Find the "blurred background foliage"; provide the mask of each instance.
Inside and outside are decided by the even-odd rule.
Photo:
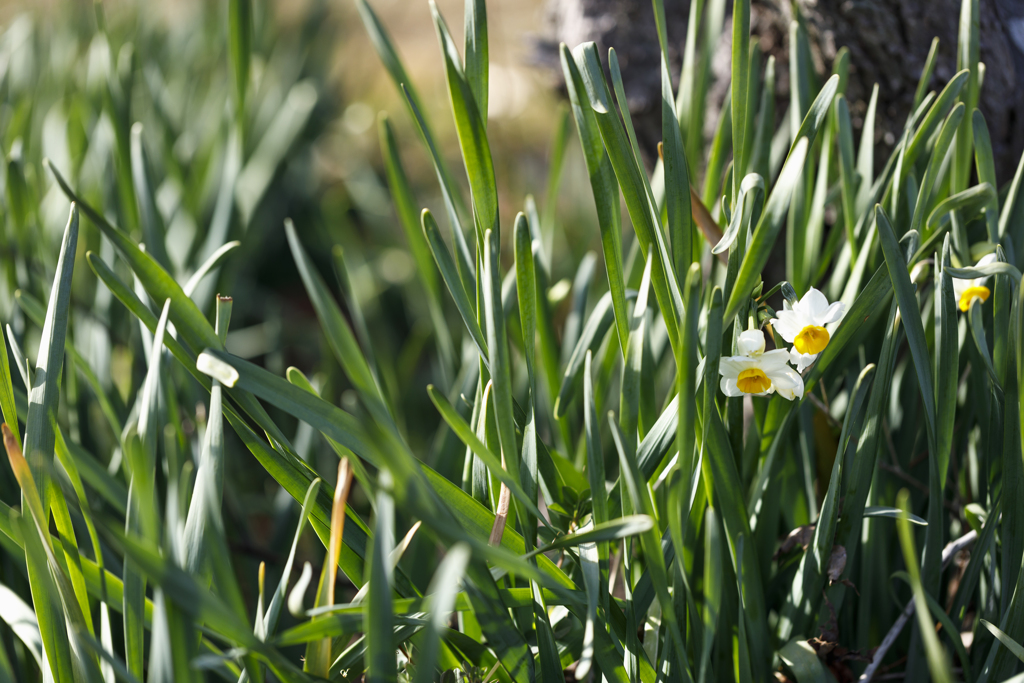
[[[168,2],[76,2],[6,3],[0,10],[0,128],[5,162],[0,169],[0,317],[27,358],[36,358],[40,331],[17,302],[46,302],[67,217],[67,199],[43,162],[48,158],[91,205],[100,207],[115,226],[136,226],[132,236],[145,245],[148,229],[168,246],[155,256],[183,286],[223,242],[238,240],[235,251],[198,283],[191,298],[211,317],[216,293],[234,296],[229,351],[280,374],[291,365],[312,371],[325,398],[352,409],[356,398],[328,347],[286,247],[283,218],[292,217],[321,272],[332,272],[331,246],[343,249],[355,296],[363,310],[385,387],[406,420],[410,443],[417,452],[429,452],[439,419],[425,391],[403,391],[427,386],[436,372],[426,300],[386,186],[378,136],[378,111],[404,109],[372,47],[353,4],[309,1],[255,3],[244,111],[239,116],[224,2]],[[527,66],[529,44],[524,39],[542,11],[540,0],[490,2],[492,78],[489,137],[494,153],[504,223],[509,224],[523,195],[543,197],[556,119],[568,123],[545,77]],[[130,284],[133,275],[91,221],[82,221],[72,295],[74,312],[69,333],[121,421],[128,417],[144,381],[150,336],[85,265],[84,254],[93,250]],[[228,430],[225,506],[238,574],[251,598],[259,561],[278,565],[298,515],[287,495],[266,496],[277,485]],[[393,0],[376,3],[434,120],[443,155],[455,164],[460,158],[444,80],[427,4]],[[565,216],[552,266],[555,279],[570,277],[583,254],[597,245],[596,217],[579,147],[571,144],[558,204]],[[110,472],[120,467],[119,436],[97,401],[74,401],[74,393],[89,390],[73,372],[68,377],[72,400],[60,406],[75,442],[110,457]],[[433,170],[407,115],[391,118],[410,183],[421,203],[440,212],[442,203]],[[309,427],[271,409],[314,468],[331,481],[336,455]],[[208,399],[192,382],[179,382],[192,402],[179,405],[182,428],[198,453]],[[16,505],[18,487],[9,468],[0,468],[0,498]],[[24,581],[4,557],[2,581],[15,586]],[[367,512],[365,492],[356,487],[350,504]],[[446,0],[439,7],[457,17],[461,0]],[[312,547],[305,560],[320,564],[323,555]],[[147,170],[145,183],[131,173],[141,166]]]

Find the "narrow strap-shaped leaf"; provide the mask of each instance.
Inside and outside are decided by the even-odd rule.
[[[594,521],[598,525],[608,521],[608,496],[605,471],[604,454],[602,449],[594,394],[592,368],[592,353],[588,350],[586,354],[584,373],[584,434],[587,459],[587,474],[591,489],[591,497]]]
[[[578,546],[588,543],[594,543],[615,540],[644,533],[654,528],[654,521],[650,516],[640,514],[624,516],[592,527],[587,530],[582,530],[560,536],[550,543],[531,551],[528,555],[532,556],[558,549]]]
[[[968,313],[969,327],[977,350],[982,359],[986,371],[992,383],[993,389],[1001,396],[1003,391],[992,359],[992,355],[989,349],[984,324],[981,299],[974,299],[971,303]]]
[[[749,66],[750,0],[734,0],[732,16],[731,65],[731,77],[730,82],[732,109],[732,132],[734,167],[732,196],[737,197],[739,193],[740,182],[749,157],[749,151],[744,146],[747,135],[748,92]]]
[[[711,649],[714,644],[722,602],[723,584],[722,549],[718,518],[713,507],[709,507],[705,513],[704,581],[703,612],[703,638],[698,681],[708,680]],[[746,644],[742,642],[736,644],[740,648],[745,648]]]
[[[922,178],[912,219],[910,229],[922,232],[924,227],[924,218],[932,202],[933,191],[949,148],[953,141],[957,130],[965,111],[963,104],[957,103],[946,118],[936,140],[925,172]]]
[[[397,667],[393,637],[392,592],[392,569],[389,557],[394,548],[394,503],[387,491],[390,486],[390,474],[385,469],[380,473],[381,487],[377,494],[376,521],[370,564],[369,594],[364,606],[367,640],[367,669],[366,678],[369,683],[387,683],[397,679]]]
[[[972,124],[974,143],[974,155],[978,179],[980,183],[987,183],[993,187],[998,187],[991,141],[984,115],[976,108],[972,113]],[[999,217],[998,200],[996,199],[989,202],[985,209],[985,215],[989,241],[997,243],[999,239],[998,226]]]
[[[806,28],[800,20],[801,16],[797,15],[789,23],[789,44],[793,47],[789,51],[789,62],[792,84],[790,91],[790,139],[793,143],[799,139],[797,131],[801,120],[809,110],[812,87],[811,83],[813,64],[808,64],[809,50],[808,51],[809,40]]]
[[[723,175],[727,162],[727,158],[731,145],[731,94],[727,93],[719,114],[719,121],[713,137],[705,171],[705,181],[702,198],[705,205],[713,207],[717,204],[722,189]]]
[[[861,426],[866,403],[875,372],[875,365],[869,364],[861,372],[853,389],[851,401],[845,417],[827,489],[810,546],[801,559],[779,621],[777,633],[780,640],[788,640],[792,635],[804,633],[810,619],[817,614],[817,608],[827,569],[826,565],[831,555],[840,509],[840,500],[846,460],[846,451],[850,446],[851,438],[857,434]]]
[[[201,459],[197,470],[193,494],[186,518],[183,541],[185,552],[185,567],[190,573],[197,574],[202,570],[206,554],[205,546],[211,536],[207,531],[213,506],[219,510],[222,503],[224,468],[224,443],[222,401],[222,387],[215,381],[212,387],[208,422]]]
[[[661,57],[662,146],[659,150],[664,174],[664,206],[668,221],[668,232],[672,256],[673,272],[682,279],[694,258],[692,242],[694,237],[693,233],[689,190],[690,184],[682,138],[669,69],[668,45],[665,9],[663,0],[653,0],[654,11],[658,34]]]
[[[979,17],[979,0],[962,0],[959,20],[956,59],[957,68],[969,73],[963,100],[969,112],[973,112],[978,104],[981,84],[981,66],[979,62],[980,34]],[[956,192],[965,188],[969,181],[973,142],[973,126],[969,120],[964,120],[961,125],[954,150],[954,155],[951,166],[951,191]]]
[[[675,441],[678,454],[678,475],[669,496],[668,524],[673,546],[677,551],[675,555],[677,574],[686,583],[686,568],[684,560],[684,520],[689,518],[700,476],[695,454],[697,406],[698,364],[697,355],[701,291],[701,270],[699,264],[691,264],[684,287],[685,307],[686,314],[683,321],[683,342],[680,353],[676,357],[677,373],[676,382],[677,396],[641,444],[637,462],[645,476],[650,476],[644,470],[645,463],[642,457],[646,443],[658,432],[658,428],[665,416],[676,417],[676,424],[665,430],[666,437]],[[656,463],[660,457],[650,458]],[[681,402],[679,396],[685,397]]]
[[[734,203],[734,209],[728,228],[717,245],[712,249],[712,253],[721,253],[728,250],[728,262],[725,281],[724,296],[727,300],[735,284],[735,280],[748,247],[747,243],[752,227],[758,223],[763,208],[764,196],[764,181],[759,175],[750,174],[741,182],[739,194]]]
[[[378,361],[370,335],[362,305],[356,295],[354,285],[345,258],[345,251],[341,245],[335,244],[331,249],[332,262],[335,279],[339,288],[342,300],[349,313],[354,334],[372,377],[380,389],[381,395],[384,396],[383,380],[381,380],[382,368]]]
[[[746,171],[756,173],[765,178],[769,177],[769,164],[771,156],[772,135],[775,130],[775,55],[769,55],[766,62],[754,132],[754,136],[751,149],[747,155],[749,161]]]
[[[1017,642],[1003,631],[987,620],[982,619],[980,623],[1010,652],[1024,663],[1024,646]]]
[[[93,553],[100,569],[103,568],[102,550],[85,488],[78,470],[76,461],[67,446],[66,440],[60,430],[55,425],[55,454],[66,472],[78,502],[80,514],[85,522]],[[74,568],[78,576],[72,576],[73,580],[81,579],[83,583],[74,585],[81,601],[88,588],[84,580],[84,573],[82,568],[81,557],[73,557],[69,557],[69,568],[74,564]],[[64,518],[61,523],[71,525],[66,504],[60,513]],[[90,608],[83,604],[83,615],[90,615]],[[64,547],[67,555],[67,546]]]
[[[499,479],[504,485],[508,487],[512,495],[529,510],[531,514],[546,524],[546,519],[537,507],[535,502],[527,495],[520,483],[511,477],[501,466],[501,461],[474,432],[471,428],[448,401],[446,397],[431,385],[427,387],[428,394],[444,420],[473,453],[483,461],[491,475]]]
[[[391,411],[352,330],[300,242],[294,226],[288,219],[285,223],[285,229],[292,255],[321,325],[336,357],[377,423],[398,433]]]
[[[936,438],[936,417],[934,379],[921,314],[914,287],[906,267],[906,261],[903,255],[890,222],[881,206],[876,206],[876,220],[880,241],[902,317],[916,372],[925,414],[927,440],[929,451],[929,493],[928,528],[926,534],[923,562],[925,589],[928,593],[937,594],[941,566],[943,494],[940,484],[938,448]]]
[[[898,303],[894,300],[890,305],[874,381],[871,387],[863,423],[850,466],[852,471],[844,483],[845,497],[843,508],[846,512],[840,519],[836,528],[836,541],[845,547],[847,554],[847,562],[843,577],[850,578],[862,538],[863,511],[867,502],[871,482],[875,472],[883,426],[883,417],[887,409],[897,349],[900,341],[899,328]],[[832,600],[837,610],[843,605]],[[836,597],[841,601],[845,592]],[[888,274],[883,272],[885,279],[889,280]]]
[[[436,5],[431,3],[432,14],[446,68],[445,72],[450,102],[455,120],[458,137],[471,189],[478,243],[482,244],[485,230],[490,230],[499,235],[498,202],[494,170],[485,124],[486,111],[477,106],[479,101],[486,105],[487,64],[486,49],[486,18],[477,29],[483,33],[482,41],[479,35],[472,36],[476,51],[471,55],[475,60],[472,83],[463,70],[458,50]]]
[[[905,257],[900,248],[893,228],[882,206],[876,206],[876,219],[880,241],[894,290],[901,309],[901,315],[907,334],[924,402],[926,423],[930,439],[934,439],[935,425],[935,410],[933,380],[921,314],[914,287],[907,270]]]
[[[838,125],[839,164],[842,198],[842,203],[847,242],[851,245],[851,264],[856,260],[858,252],[855,231],[857,217],[855,179],[852,131],[848,105],[844,96],[839,94],[836,98],[835,112]]]
[[[637,434],[641,400],[641,377],[643,354],[646,336],[647,305],[653,259],[653,254],[649,254],[644,271],[632,317],[630,334],[624,354],[620,391],[619,408],[619,423],[628,451],[635,456],[638,440]]]
[[[227,257],[233,251],[241,245],[240,241],[232,241],[224,244],[213,252],[196,270],[188,279],[182,289],[185,294],[190,297],[194,294],[205,277],[215,270]]]
[[[580,545],[579,556],[587,597],[588,606],[580,657],[577,664],[577,680],[584,680],[590,672],[593,665],[594,657],[595,632],[599,627],[603,630],[603,625],[598,625],[598,605],[603,596],[599,595],[601,588],[601,575],[598,552],[596,543],[586,543]],[[580,529],[585,532],[594,526],[592,521]]]
[[[21,379],[24,387],[28,388],[32,386],[31,371],[31,367],[28,357],[21,348],[10,325],[6,324],[6,339],[8,343]],[[26,417],[27,415],[27,393],[26,395]],[[17,404],[14,408],[17,409]],[[24,420],[25,416],[21,418]]]
[[[229,27],[228,36],[230,60],[235,83],[235,106],[238,112],[239,121],[243,120],[245,109],[245,102],[247,89],[249,82],[249,74],[252,48],[253,32],[253,10],[251,0],[232,0],[228,3]]]
[[[478,112],[482,112],[484,116],[482,123],[487,124],[485,119],[488,108],[489,55],[486,0],[466,0],[465,5],[465,43],[466,79],[473,94]]]
[[[668,580],[664,557],[658,532],[652,527],[640,534],[641,544],[659,603],[662,609],[662,618],[667,625],[673,645],[673,653],[679,668],[679,674],[684,681],[693,681],[691,667],[682,638],[680,627],[675,617],[674,605],[668,589]],[[653,519],[655,512],[649,490],[640,479],[640,473],[636,463],[635,452],[628,452],[629,442],[625,440],[614,418],[614,414],[610,412],[608,416],[614,443],[619,456],[620,472],[634,508]]]
[[[1009,229],[1014,216],[1020,212],[1022,205],[1017,202],[1021,192],[1021,186],[1024,181],[1024,153],[1022,153],[1021,159],[1003,203],[999,221],[999,238],[1005,237]],[[1021,238],[1024,231],[1024,220],[1017,219],[1016,225],[1018,234],[1013,235],[1015,247],[1023,253],[1024,242]]]
[[[940,42],[938,37],[934,37],[930,46],[915,93],[912,108],[917,108],[924,98],[933,75],[937,61]]]
[[[131,171],[143,239],[149,251],[163,268],[170,270],[170,262],[165,243],[165,232],[162,218],[156,207],[152,181],[149,174],[148,161],[143,142],[143,125],[137,122],[131,127],[130,153],[132,166]]]
[[[803,166],[808,150],[809,140],[802,138],[794,147],[784,166],[774,187],[765,204],[765,208],[754,232],[739,270],[725,313],[725,320],[731,321],[740,309],[743,302],[748,299],[768,259],[778,233],[782,226],[794,189],[802,176]]]
[[[935,128],[941,120],[945,118],[956,102],[957,98],[968,81],[969,74],[968,70],[961,70],[951,78],[930,107],[914,133],[910,143],[906,150],[905,165],[910,168],[916,161],[919,155],[924,149]]]
[[[430,603],[429,618],[424,634],[418,644],[418,655],[416,671],[413,683],[433,683],[441,639],[447,628],[450,614],[455,605],[459,585],[466,570],[470,557],[470,548],[463,544],[457,544],[449,549],[439,564],[432,578],[427,593]]]
[[[645,176],[638,164],[627,132],[616,114],[609,89],[593,42],[577,48],[573,55],[581,72],[582,79],[613,169],[626,201],[627,208],[643,252],[654,251],[652,283],[659,306],[663,313],[670,342],[674,349],[679,343],[677,318],[681,307],[681,296],[676,279],[671,277],[672,265],[660,231],[660,226],[655,222]]]
[[[926,224],[926,230],[930,233],[943,227],[951,220],[950,214],[955,211],[959,213],[959,219],[963,225],[985,209],[995,195],[994,187],[986,183],[982,183],[952,195],[939,203],[929,215]],[[954,240],[957,238],[954,230]],[[967,258],[966,253],[963,258]]]
[[[90,602],[83,574],[77,538],[64,494],[55,485],[49,488],[49,498],[48,505],[53,515],[54,523],[61,540],[59,547],[63,552],[62,568],[67,576],[69,586],[72,591],[69,597],[77,602],[77,611],[81,613],[86,633],[94,635]]]
[[[55,276],[51,289],[43,328],[41,334],[38,354],[28,393],[28,410],[23,450],[27,455],[33,478],[37,481],[44,499],[49,479],[47,464],[53,459],[54,435],[50,418],[50,413],[56,413],[59,401],[59,383],[65,350],[65,340],[67,333],[73,271],[79,231],[79,216],[77,206],[72,203],[68,224],[65,230]]]
[[[456,265],[466,291],[476,292],[475,260],[471,256],[457,208],[459,196],[454,183],[450,178],[427,124],[423,116],[421,107],[414,101],[404,82],[401,87],[415,124],[427,148],[439,182],[446,211],[449,220],[456,257]]]
[[[147,374],[142,389],[137,400],[138,410],[137,432],[144,449],[145,463],[138,471],[130,469],[133,473],[144,473],[147,478],[155,476],[158,443],[158,439],[163,430],[160,421],[160,396],[162,392],[161,361],[163,354],[163,342],[167,327],[170,301],[166,300],[163,305],[149,354]],[[156,521],[156,514],[154,509],[153,527],[145,529],[146,537],[155,543],[157,534]],[[156,504],[154,499],[145,499],[147,505]],[[145,496],[153,492],[144,490]],[[129,466],[133,465],[129,457]]]
[[[971,279],[975,278],[988,277],[996,275],[1005,275],[1010,277],[1017,283],[1021,282],[1022,276],[1019,270],[1010,264],[1000,261],[996,261],[984,265],[966,268],[949,268],[950,275],[955,278],[966,278]]]
[[[491,373],[494,384],[493,398],[503,461],[507,470],[514,480],[521,481],[520,468],[520,455],[515,437],[510,362],[504,314],[501,303],[501,281],[498,236],[489,230],[484,234],[483,249],[482,294],[486,324]]]
[[[37,656],[31,645],[37,661],[44,660],[48,666],[51,680],[59,680],[60,675],[72,674],[71,648],[57,594],[47,567],[40,539],[32,525],[14,510],[8,509],[5,516],[5,531],[24,548],[32,605],[29,609],[30,621],[18,628],[16,624],[14,630],[23,640],[35,635],[39,648]],[[3,425],[4,445],[16,477],[22,487],[24,503],[23,508],[31,517],[33,508],[42,508],[33,483],[28,487],[20,482],[31,480],[27,464],[9,428]],[[16,605],[4,602],[3,618],[6,622],[17,612]],[[36,632],[31,634],[29,624],[36,625]]]
[[[544,519],[531,510],[539,489],[538,468],[538,440],[536,420],[537,386],[535,375],[535,340],[537,336],[538,300],[537,270],[535,266],[532,233],[525,215],[521,212],[515,217],[513,238],[514,244],[516,285],[529,391],[526,420],[522,430],[521,469],[521,482],[530,502],[521,525],[527,546],[536,545],[536,519]],[[545,614],[535,615],[535,623],[541,631],[551,630]],[[544,646],[541,658],[542,666],[547,658],[547,636],[543,632],[541,642]],[[538,595],[538,606],[543,603],[543,598]]]
[[[719,374],[723,328],[722,315],[723,304],[721,290],[716,287],[711,294],[707,320],[704,389],[703,401],[698,401],[699,418],[702,424],[701,445],[703,452],[701,463],[703,479],[711,501],[721,513],[734,564],[734,572],[737,565],[743,564],[744,590],[741,600],[748,613],[752,632],[748,633],[752,666],[756,668],[768,658],[769,646],[761,572],[754,543],[744,543],[743,555],[736,555],[740,537],[748,539],[753,537],[735,458],[715,400],[719,387]]]
[[[860,178],[860,185],[858,189],[856,207],[856,214],[860,215],[866,211],[870,205],[870,193],[873,185],[874,171],[875,124],[877,110],[879,87],[877,82],[873,87],[861,131],[861,136],[857,158],[856,170]],[[915,109],[919,103],[915,103]]]
[[[807,136],[809,145],[814,143],[817,134],[828,113],[832,106],[832,101],[838,89],[840,79],[839,74],[833,74],[823,86],[811,104],[793,137],[793,141],[789,153],[790,157],[794,154],[801,139]]]
[[[934,316],[935,369],[936,439],[940,489],[945,490],[953,439],[956,405],[956,390],[959,368],[959,345],[955,298],[950,273],[951,253],[950,240],[947,233],[942,246],[940,268],[936,269]]]
[[[14,511],[8,510],[8,518],[12,526],[17,527],[24,548],[29,581],[45,653],[55,680],[70,679],[74,680],[99,681],[98,660],[83,651],[79,634],[91,633],[91,625],[87,625],[79,600],[87,600],[86,596],[76,597],[75,583],[81,588],[81,567],[75,566],[78,574],[76,583],[67,576],[71,567],[63,561],[65,554],[55,556],[54,541],[49,532],[49,503],[58,497],[52,484],[43,492],[48,492],[50,500],[44,501],[32,475],[30,466],[14,439],[11,431],[5,424],[2,429],[4,445],[11,468],[22,491],[24,518]],[[57,525],[65,547],[74,541],[65,507],[57,510]],[[76,556],[72,548],[72,560]],[[62,511],[65,519],[59,518]]]
[[[616,320],[611,292],[605,292],[592,309],[563,372],[562,383],[554,408],[555,416],[559,418],[565,415],[569,405],[579,386],[579,381],[587,352],[596,353],[603,342],[608,331]],[[636,290],[629,290],[624,298],[628,301],[637,298]]]
[[[263,620],[263,631],[264,637],[272,635],[275,631],[281,607],[284,602],[288,584],[290,580],[293,565],[298,544],[305,526],[307,518],[311,516],[313,505],[322,483],[320,479],[315,479],[310,484],[303,499],[301,511],[287,560],[286,560],[279,584],[273,594]]]
[[[562,332],[562,346],[560,362],[562,366],[566,364],[577,343],[585,319],[588,299],[597,261],[597,257],[592,251],[588,251],[580,261],[573,279],[571,307],[565,319]]]
[[[21,440],[14,394],[12,378],[10,371],[7,346],[4,340],[4,333],[0,328],[0,413],[2,413],[3,420],[10,428],[17,444],[21,447]]]
[[[388,117],[382,113],[378,120],[379,136],[388,184],[398,217],[417,267],[417,273],[425,289],[428,309],[437,339],[438,351],[443,367],[450,370],[454,367],[455,355],[450,333],[443,315],[441,304],[441,293],[432,259],[431,250],[422,231],[416,203],[399,153],[398,144]]]
[[[435,220],[429,210],[424,209],[421,215],[423,232],[442,277],[471,336],[484,360],[489,358],[487,343],[477,320],[475,309],[471,301],[449,252],[441,236]]]
[[[46,662],[55,681],[64,679],[73,680],[81,672],[67,630],[60,592],[47,564],[48,558],[46,553],[49,549],[41,539],[33,520],[15,514],[10,521],[22,538],[24,547],[35,616],[38,621]],[[53,557],[52,549],[48,557]]]
[[[903,488],[898,497],[898,505],[904,514],[897,523],[898,536],[913,590],[914,600],[920,632],[924,640],[929,669],[933,680],[941,682],[952,682],[949,663],[936,634],[933,623],[930,617],[926,591],[923,584],[911,527],[907,517],[909,501],[909,493]]]

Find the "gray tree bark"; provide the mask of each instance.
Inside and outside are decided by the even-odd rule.
[[[859,129],[874,82],[879,84],[879,103],[876,124],[877,162],[885,161],[906,119],[933,37],[940,38],[939,56],[931,87],[938,90],[955,73],[957,36],[961,0],[797,0],[807,22],[819,74],[827,73],[839,47],[847,47],[852,55],[847,93],[855,128]],[[538,41],[536,54],[560,83],[557,47],[563,41],[571,47],[585,41],[596,41],[604,54],[610,46],[618,52],[628,101],[641,145],[649,159],[660,139],[660,55],[650,0],[549,0],[543,40]],[[1024,147],[1024,0],[979,0],[980,59],[987,67],[979,106],[989,125],[999,183],[1010,181]],[[788,103],[788,26],[793,17],[789,3],[781,0],[752,0],[751,28],[763,53],[775,55],[780,117]],[[729,18],[712,63],[713,83],[709,103],[708,127],[713,127],[729,78]],[[689,8],[688,0],[666,0],[669,39],[675,75],[679,70]]]

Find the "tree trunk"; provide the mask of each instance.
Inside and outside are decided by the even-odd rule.
[[[956,71],[956,46],[961,0],[798,0],[809,31],[819,75],[827,72],[839,47],[850,49],[850,76],[846,92],[855,128],[859,129],[874,82],[880,86],[876,129],[877,163],[886,159],[904,124],[933,38],[940,38],[939,55],[931,87],[939,90]],[[620,60],[627,97],[641,145],[649,161],[661,137],[659,48],[650,0],[549,0],[545,39],[538,43],[537,55],[561,79],[556,47],[563,41],[571,47],[585,41],[596,41],[603,53],[614,46]],[[1007,183],[1012,177],[1024,146],[1024,0],[980,0],[980,59],[986,66],[979,107],[989,125],[999,182]],[[763,53],[775,55],[779,119],[788,103],[788,25],[794,18],[789,3],[778,0],[752,0],[751,27]],[[728,17],[722,37],[714,52],[708,122],[705,132],[708,136],[717,120],[717,111],[728,87],[730,30]],[[690,2],[669,0],[666,5],[673,72],[678,78]]]

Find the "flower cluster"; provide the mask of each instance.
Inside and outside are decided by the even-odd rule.
[[[766,352],[764,334],[759,330],[749,330],[740,334],[736,344],[740,355],[722,358],[720,366],[721,389],[727,396],[738,397],[747,394],[761,396],[777,393],[787,399],[803,398],[804,384],[800,373],[811,364],[826,347],[830,339],[829,327],[834,328],[844,315],[846,306],[840,302],[830,304],[820,291],[812,288],[795,305],[785,301],[784,308],[771,322],[773,329],[792,345],[792,350],[776,349]]]

